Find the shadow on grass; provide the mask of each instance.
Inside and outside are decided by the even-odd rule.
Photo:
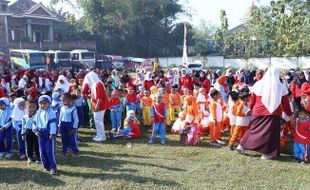
[[[177,168],[175,167],[170,167],[157,164],[148,163],[135,161],[131,161],[122,159],[117,159],[112,156],[107,156],[103,153],[96,153],[95,156],[86,155],[82,155],[75,160],[68,158],[70,159],[62,159],[60,160],[62,165],[65,165],[75,167],[80,167],[93,168],[100,169],[105,171],[124,172],[137,172],[137,170],[129,169],[130,170],[124,169],[123,170],[123,166],[128,165],[144,166],[149,167],[156,167],[162,169],[168,170],[171,171],[184,172],[187,170]]]
[[[72,177],[81,177],[85,179],[92,179],[96,178],[102,180],[124,180],[136,183],[144,184],[147,183],[152,183],[156,184],[170,186],[168,187],[175,186],[177,187],[181,185],[176,182],[168,180],[161,180],[153,178],[148,177],[138,176],[130,174],[123,173],[121,174],[104,174],[92,173],[88,173],[70,172],[64,171],[60,174]]]
[[[0,173],[0,183],[17,184],[25,182],[30,181],[39,185],[41,185],[47,187],[53,187],[62,186],[66,184],[62,181],[58,179],[48,176],[45,175],[43,171],[42,172],[30,169],[25,168],[25,169],[24,169],[12,167],[8,168],[0,168],[1,172]]]

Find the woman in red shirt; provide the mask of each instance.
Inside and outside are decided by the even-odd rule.
[[[291,83],[290,88],[294,102],[294,105],[295,109],[300,109],[301,107],[301,89],[302,84],[306,82],[306,79],[304,74],[303,71],[300,71],[296,72],[294,81]]]
[[[271,66],[261,80],[255,83],[252,89],[252,92],[250,104],[250,108],[252,111],[253,120],[251,122],[250,127],[245,134],[240,143],[237,149],[240,153],[244,154],[245,150],[253,150],[258,152],[262,154],[261,159],[269,159],[277,157],[280,155],[280,121],[283,110],[290,117],[292,114],[289,103],[288,91],[286,87],[280,81],[280,70]]]

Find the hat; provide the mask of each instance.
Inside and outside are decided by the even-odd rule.
[[[58,92],[54,92],[52,95],[52,99],[54,100],[58,100],[61,96]]]
[[[4,105],[9,106],[10,104],[10,102],[8,98],[0,98],[0,105]]]
[[[39,103],[45,101],[49,103],[51,103],[51,98],[50,97],[46,95],[43,95],[39,97],[38,102]]]

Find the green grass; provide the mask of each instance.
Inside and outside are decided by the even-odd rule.
[[[310,164],[303,165],[292,161],[289,156],[283,155],[281,159],[277,161],[263,161],[259,159],[259,155],[252,153],[247,156],[240,155],[235,151],[229,151],[227,147],[220,148],[216,148],[209,146],[206,139],[199,146],[193,147],[187,147],[179,143],[178,136],[167,134],[167,145],[148,145],[148,134],[139,140],[133,142],[132,149],[126,146],[127,140],[115,140],[101,144],[90,142],[94,132],[89,129],[83,129],[80,131],[82,138],[80,145],[81,155],[77,158],[70,156],[64,157],[60,155],[60,144],[58,142],[57,157],[59,172],[59,176],[47,176],[43,174],[41,166],[35,165],[27,166],[26,161],[0,161],[0,190],[19,189],[138,189],[310,189]]]

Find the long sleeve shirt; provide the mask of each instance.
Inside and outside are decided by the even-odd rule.
[[[25,134],[27,130],[31,130],[32,128],[34,116],[30,117],[27,115],[26,114],[23,118],[22,123],[22,129],[21,134]]]
[[[78,127],[78,123],[79,121],[76,107],[74,106],[69,107],[63,106],[60,110],[59,124],[60,126],[61,122],[71,122],[73,126],[74,129],[77,129]]]
[[[151,109],[151,117],[154,117],[156,121],[156,122],[163,123],[164,123],[164,122],[167,117],[166,108],[164,104],[165,103],[160,103],[162,104],[153,104],[153,105]]]
[[[34,117],[33,121],[33,125],[32,129],[34,133],[35,132],[43,130],[48,130],[50,134],[51,135],[55,136],[57,132],[56,119],[56,114],[50,107],[46,110],[39,109],[35,116]]]
[[[2,127],[6,129],[8,128],[12,125],[12,121],[11,116],[12,110],[8,105],[7,108],[4,110],[0,110],[0,128]]]

